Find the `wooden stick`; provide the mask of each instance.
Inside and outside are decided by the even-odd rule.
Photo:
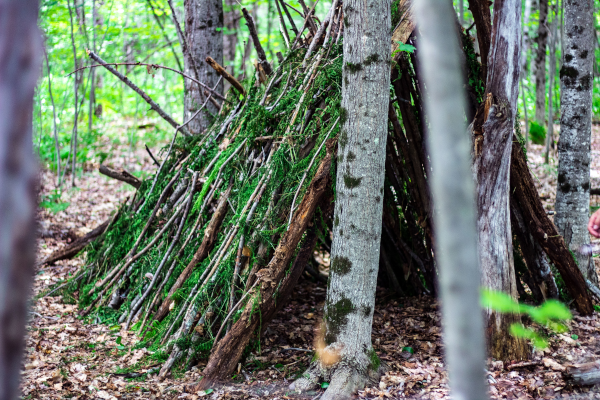
[[[263,326],[274,317],[278,305],[282,304],[302,271],[300,267],[302,263],[294,263],[293,271],[287,274],[289,264],[302,237],[313,217],[315,210],[322,200],[330,184],[330,176],[329,172],[333,155],[335,141],[331,138],[327,146],[327,153],[312,181],[288,231],[284,233],[268,266],[256,273],[260,282],[258,291],[248,300],[241,316],[224,338],[215,346],[208,363],[203,372],[204,378],[193,391],[203,390],[216,380],[229,375],[235,368],[244,350],[261,322]],[[306,255],[312,254],[312,249],[300,252]],[[261,318],[251,315],[260,312]],[[275,293],[279,293],[275,302]]]
[[[273,72],[272,68],[270,64],[267,60],[266,54],[259,40],[255,24],[253,19],[251,15],[246,8],[242,8],[242,12],[245,19],[246,19],[248,28],[257,54],[259,64],[261,65],[266,75],[271,75]]]
[[[225,79],[241,94],[245,97],[246,96],[246,92],[244,88],[239,81],[238,81],[213,59],[209,55],[205,60],[211,67]]]
[[[104,175],[123,182],[127,183],[138,190],[142,182],[137,178],[125,170],[121,168],[115,169],[108,167],[104,165],[100,165],[99,172]]]
[[[151,158],[155,164],[155,165],[160,167],[160,164],[156,159],[147,145],[146,143],[145,148]]]
[[[312,15],[317,2],[309,9],[306,4],[304,0],[299,0],[305,14],[305,19],[304,26],[302,27],[302,31],[308,22],[309,31],[314,35],[316,33],[317,29],[316,24],[315,25],[313,18],[312,20]]]
[[[566,382],[572,385],[594,385],[600,383],[600,365],[599,361],[589,362],[590,363],[579,364],[568,366],[565,372],[563,372],[563,377]]]
[[[279,1],[275,0],[276,7],[278,12],[281,29],[281,32],[288,48],[289,50],[291,47],[291,43],[288,31],[287,32],[287,27],[280,8]]]
[[[282,0],[279,0],[283,9],[291,25],[291,28],[294,32],[297,37],[299,34],[299,32],[290,14],[288,9],[288,5]]]
[[[106,68],[110,72],[122,81],[133,90],[137,93],[150,105],[151,109],[155,110],[158,114],[174,128],[178,128],[179,124],[176,123],[171,116],[170,116],[155,102],[143,91],[130,80],[125,76],[109,65],[106,62],[93,52],[88,50],[88,56]],[[182,133],[187,136],[192,136],[185,128],[181,128]]]

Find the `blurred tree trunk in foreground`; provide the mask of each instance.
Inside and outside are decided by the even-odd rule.
[[[25,328],[27,316],[27,300],[29,296],[35,256],[36,165],[32,145],[32,113],[34,90],[38,77],[41,52],[41,38],[37,26],[38,0],[0,0],[0,188],[0,274],[0,400],[18,399],[22,350],[24,346]]]

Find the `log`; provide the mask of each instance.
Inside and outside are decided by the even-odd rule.
[[[330,168],[336,139],[329,139],[327,145],[327,154],[322,161],[287,231],[283,235],[269,264],[263,269],[259,270],[256,274],[262,282],[256,292],[248,302],[241,316],[224,338],[217,344],[203,372],[204,377],[193,391],[202,390],[210,386],[212,382],[226,377],[235,370],[244,350],[256,331],[261,325],[265,327],[275,314],[278,305],[283,303],[302,272],[303,268],[299,267],[300,262],[294,264],[292,271],[287,275],[288,266],[303,235],[312,219],[317,207],[321,202],[330,187]],[[304,246],[298,257],[301,261],[306,254],[308,246]],[[309,244],[315,239],[304,241]]]
[[[60,260],[69,259],[74,257],[86,246],[102,234],[104,233],[109,224],[112,219],[112,216],[94,229],[82,237],[77,239],[72,243],[56,251],[43,261],[40,265],[48,265]]]
[[[566,370],[563,373],[563,378],[567,384],[585,386],[594,385],[600,383],[600,361],[592,362],[567,366]]]
[[[224,194],[222,194],[221,198],[208,226],[205,231],[201,245],[195,253],[192,259],[186,267],[181,273],[158,310],[153,319],[160,321],[168,314],[170,306],[172,302],[171,297],[183,284],[190,276],[199,263],[205,259],[213,248],[217,238],[221,224],[227,212],[228,199],[231,189],[231,185]]]
[[[241,94],[245,97],[246,96],[246,92],[244,88],[238,80],[230,74],[219,64],[213,59],[209,55],[205,60],[215,71],[225,79]]]
[[[541,202],[519,141],[514,136],[512,148],[512,160],[510,170],[511,197],[520,211],[530,233],[559,271],[579,313],[583,315],[590,315],[594,311],[592,301],[587,288],[586,282],[573,257],[565,243],[563,237],[559,235],[555,226],[548,216]]]
[[[117,180],[122,181],[129,184],[138,190],[142,182],[137,178],[125,170],[121,168],[115,169],[108,167],[104,165],[100,165],[99,170],[100,173],[107,176]]]

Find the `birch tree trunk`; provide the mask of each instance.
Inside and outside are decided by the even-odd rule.
[[[548,119],[545,149],[545,163],[549,164],[549,156],[550,148],[553,142],[554,130],[554,120],[553,116],[554,112],[554,89],[556,66],[556,50],[558,31],[558,12],[556,12],[551,27],[551,38],[549,52],[549,79],[548,102]]]
[[[518,96],[520,67],[520,41],[521,4],[520,0],[497,0],[494,4],[494,21],[488,63],[489,67],[487,77],[485,106],[479,110],[474,129],[477,136],[482,135],[483,141],[480,149],[476,149],[475,167],[478,184],[478,214],[479,250],[480,263],[483,276],[483,286],[491,290],[502,291],[517,299],[517,290],[513,259],[512,237],[509,207],[509,178],[513,130]],[[511,336],[508,332],[509,325],[519,319],[517,316],[496,313],[486,309],[487,323],[486,334],[491,357],[503,360],[516,360],[526,358],[528,351],[526,343]]]
[[[370,343],[380,248],[388,106],[389,102],[391,25],[389,0],[347,0],[343,2],[345,23],[344,47],[344,74],[342,92],[341,129],[339,140],[333,241],[332,246],[332,263],[324,315],[326,351],[339,355],[340,361],[328,366],[323,359],[316,361],[308,372],[308,377],[301,378],[292,385],[297,390],[305,390],[314,386],[322,379],[332,378],[322,400],[346,398],[366,384],[369,378],[379,379],[380,362]]]
[[[37,26],[38,0],[0,0],[0,188],[0,285],[0,320],[2,324],[0,330],[0,399],[18,399],[19,393],[20,371],[28,310],[27,305],[35,258],[36,168],[32,143],[32,114],[34,90],[38,77],[41,52],[41,37]]]
[[[449,374],[452,398],[463,400],[482,400],[488,398],[484,377],[485,357],[485,344],[483,330],[483,316],[479,304],[479,288],[481,280],[478,258],[475,198],[475,188],[470,169],[471,163],[469,148],[470,144],[463,117],[465,108],[464,89],[464,79],[459,55],[461,51],[449,9],[452,5],[447,2],[432,0],[415,1],[415,18],[421,34],[419,45],[419,65],[428,92],[425,107],[430,127],[428,139],[432,168],[431,183],[435,212],[436,255],[438,264],[444,334],[445,353]]]
[[[587,224],[589,217],[589,205],[591,126],[591,117],[594,47],[593,4],[591,0],[569,0],[564,6],[564,53],[563,64],[560,71],[561,87],[561,127],[558,148],[559,165],[558,170],[558,183],[555,207],[556,214],[555,220],[559,233],[563,236],[568,247],[574,249],[589,242],[589,235],[587,231]],[[577,261],[584,276],[593,282],[598,280],[591,258],[582,254],[577,254]]]
[[[543,126],[545,119],[545,106],[546,92],[545,88],[546,82],[546,56],[548,35],[549,31],[547,23],[548,13],[548,0],[539,0],[539,16],[538,35],[536,40],[537,44],[537,49],[535,63],[536,98],[536,103],[535,120]]]
[[[222,37],[223,19],[223,5],[221,0],[185,0],[184,4],[185,12],[185,30],[184,34],[189,48],[184,57],[184,69],[187,74],[195,77],[194,63],[198,74],[198,79],[210,87],[214,87],[219,78],[217,72],[204,61],[208,55],[221,65],[223,64],[223,41]],[[193,116],[202,105],[206,97],[199,89],[198,85],[189,80],[185,80],[185,121]],[[198,134],[204,131],[209,125],[212,119],[210,115],[218,112],[217,106],[208,101],[205,109],[195,118],[191,121],[187,127],[192,134]],[[215,89],[219,94],[223,94],[223,85],[221,82]]]

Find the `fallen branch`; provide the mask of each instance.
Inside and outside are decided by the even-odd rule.
[[[82,237],[77,239],[72,243],[61,249],[56,251],[43,261],[40,265],[44,265],[51,264],[59,260],[70,259],[74,257],[90,243],[102,234],[104,233],[109,224],[112,219],[112,216],[94,229]]]
[[[261,65],[266,75],[272,75],[273,71],[271,66],[267,59],[265,52],[260,43],[254,21],[252,17],[246,8],[242,8],[242,12],[247,22],[247,24],[257,55],[259,64]]]
[[[116,169],[111,168],[104,165],[100,165],[99,172],[104,175],[123,182],[127,183],[138,190],[142,182],[137,178],[122,168]]]
[[[253,334],[259,326],[266,326],[275,314],[277,306],[284,302],[294,284],[302,272],[299,267],[299,263],[294,263],[291,273],[287,274],[288,266],[296,248],[308,226],[317,207],[320,203],[330,185],[330,168],[335,144],[335,140],[329,139],[327,146],[327,154],[322,161],[287,232],[282,237],[269,264],[263,269],[255,273],[261,282],[256,294],[249,299],[240,318],[222,340],[216,346],[203,373],[204,377],[195,390],[200,390],[207,387],[214,381],[224,377],[234,371],[244,350],[251,339]],[[305,253],[312,253],[312,248],[307,252],[307,246],[303,246],[298,258],[306,257]],[[316,242],[316,233],[315,238],[304,242]],[[276,302],[274,294],[278,293]]]
[[[563,374],[563,378],[567,384],[578,385],[586,386],[598,384],[600,383],[600,362],[596,361],[587,363],[568,366]]]
[[[145,148],[151,158],[155,164],[156,166],[160,167],[160,164],[156,159],[147,145],[145,145]]]
[[[155,102],[143,91],[130,80],[125,76],[119,72],[114,68],[108,64],[97,55],[93,52],[88,50],[88,56],[106,68],[110,72],[122,81],[133,90],[137,93],[150,105],[151,109],[155,111],[166,121],[172,126],[177,129],[181,126],[175,122],[171,116],[170,116]],[[187,136],[192,136],[185,128],[181,128],[182,133]]]
[[[245,97],[246,96],[246,92],[244,88],[239,81],[225,70],[222,66],[209,56],[205,60],[215,71],[225,79],[241,94]]]

